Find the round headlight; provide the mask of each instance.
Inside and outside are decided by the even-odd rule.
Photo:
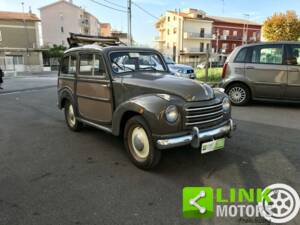
[[[172,105],[168,106],[165,112],[166,117],[167,121],[171,123],[175,123],[177,121],[178,117],[178,111],[176,106]]]
[[[228,98],[224,98],[223,101],[223,110],[228,111],[230,110],[231,104],[229,99]]]

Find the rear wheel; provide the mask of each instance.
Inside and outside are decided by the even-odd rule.
[[[161,156],[161,152],[155,148],[151,137],[151,133],[149,128],[142,116],[135,116],[127,121],[124,132],[124,142],[125,146],[130,158],[135,165],[140,168],[146,170],[153,168],[157,165],[160,160]]]
[[[65,115],[65,119],[68,126],[72,131],[80,131],[83,126],[83,124],[77,120],[76,116],[75,115],[74,108],[71,102],[67,101],[65,104],[64,109]]]
[[[227,93],[233,105],[241,106],[244,105],[248,104],[251,98],[250,90],[249,89],[246,85],[238,83],[230,85],[226,90],[226,94]]]

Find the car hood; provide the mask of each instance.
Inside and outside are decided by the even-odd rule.
[[[140,73],[136,73],[129,75],[124,75],[117,78],[114,80],[126,89],[123,94],[126,95],[131,95],[127,97],[134,97],[143,94],[147,94],[151,93],[160,94],[162,93],[167,94],[179,96],[187,101],[197,101],[210,100],[214,98],[214,92],[212,88],[208,85],[204,83],[194,80],[177,77],[172,75],[168,75],[157,73],[144,72]]]

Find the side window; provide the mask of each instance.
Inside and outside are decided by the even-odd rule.
[[[287,45],[288,53],[287,61],[289,65],[296,65],[300,66],[300,45]]]
[[[283,50],[282,45],[274,45],[270,46],[258,46],[254,47],[252,52],[251,63],[262,64],[282,64],[283,56]]]
[[[234,61],[234,62],[239,63],[245,63],[246,59],[247,51],[248,48],[242,48],[237,55]]]
[[[77,73],[76,72],[76,68],[77,62],[76,56],[72,55],[71,55],[69,59],[69,67],[68,71],[69,69],[68,73],[73,74]]]
[[[79,74],[81,75],[85,75],[92,76],[93,74],[93,54],[81,54],[80,57],[80,67]]]
[[[101,56],[97,54],[95,54],[94,72],[94,76],[105,76],[105,66],[102,56]]]
[[[61,62],[61,73],[66,74],[70,73],[69,72],[68,70],[69,62],[69,56],[67,56],[63,58]]]

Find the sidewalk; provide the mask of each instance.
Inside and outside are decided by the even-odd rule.
[[[26,75],[14,77],[12,76],[8,77],[4,77],[4,81],[3,86],[2,84],[3,89],[0,89],[0,95],[6,93],[31,90],[47,88],[51,87],[55,87],[57,84],[57,76],[51,75],[45,76],[47,75],[40,74],[36,74],[38,75],[32,76]]]

